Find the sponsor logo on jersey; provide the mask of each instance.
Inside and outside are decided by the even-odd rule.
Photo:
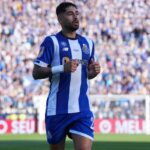
[[[62,60],[62,64],[66,64],[66,63],[70,62],[70,58],[68,57],[63,57]]]
[[[78,63],[82,65],[86,65],[87,66],[88,65],[88,61],[84,59],[82,60],[78,59]]]
[[[62,40],[61,45],[64,47],[68,46],[67,45],[67,43],[63,41]]]

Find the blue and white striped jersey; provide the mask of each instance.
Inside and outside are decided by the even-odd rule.
[[[60,32],[55,35],[49,36],[47,36],[41,45],[40,50],[40,52],[34,63],[35,64],[44,67],[51,66],[51,67],[64,64],[71,60],[78,59],[79,63],[80,63],[75,72],[71,73],[64,73],[54,74],[51,79],[51,83],[46,105],[46,115],[49,116],[59,114],[71,113],[82,112],[92,110],[90,109],[89,98],[89,94],[88,87],[89,83],[87,75],[87,66],[89,62],[93,57],[94,59],[94,43],[89,39],[81,36],[77,34],[76,38],[74,39],[70,39],[66,37]]]

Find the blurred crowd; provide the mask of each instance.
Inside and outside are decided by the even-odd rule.
[[[146,101],[142,98],[138,98],[133,96],[131,97],[110,97],[112,98],[106,97],[100,97],[98,100],[97,97],[92,96],[94,97],[90,98],[92,99],[92,105],[93,111],[95,115],[95,118],[106,119],[145,119],[145,111]]]
[[[90,94],[150,94],[150,14],[150,0],[72,0],[78,7],[80,13],[80,28],[78,32],[83,35],[87,36],[95,42],[95,48],[96,50],[95,55],[102,68],[102,73],[96,78],[90,82]],[[39,80],[37,81],[33,80],[32,75],[33,62],[39,51],[39,46],[45,36],[58,32],[60,29],[55,13],[55,9],[58,4],[64,0],[1,0],[0,3],[0,113],[9,113],[16,112],[16,108],[23,112],[32,112],[34,107],[33,98],[36,95],[43,94],[47,94],[49,88],[49,84],[48,80]]]

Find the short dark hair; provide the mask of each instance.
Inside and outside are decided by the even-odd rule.
[[[77,8],[77,7],[74,3],[68,2],[63,2],[61,3],[57,6],[56,11],[57,16],[62,13],[65,12],[67,7],[73,6],[73,7]]]

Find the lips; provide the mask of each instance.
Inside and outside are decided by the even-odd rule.
[[[73,24],[78,25],[79,23],[79,21],[73,21]]]
[[[75,24],[79,24],[79,21],[78,20],[74,20],[73,23]]]

